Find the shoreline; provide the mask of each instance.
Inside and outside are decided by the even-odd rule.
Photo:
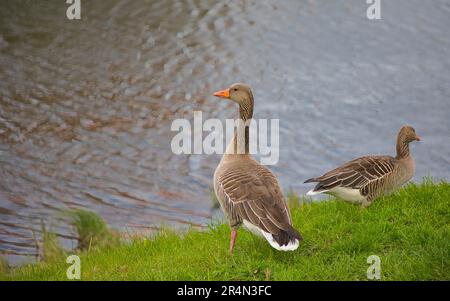
[[[66,272],[70,265],[65,261],[68,255],[77,254],[81,263],[81,280],[367,280],[368,258],[372,255],[379,256],[381,263],[381,280],[450,280],[450,184],[445,182],[436,183],[426,180],[419,184],[411,183],[393,195],[382,198],[366,209],[331,198],[327,201],[313,202],[309,199],[289,193],[288,199],[294,224],[304,238],[298,250],[293,252],[280,252],[271,248],[268,243],[241,228],[236,243],[236,253],[232,256],[228,255],[229,228],[227,224],[211,224],[207,230],[190,229],[182,233],[165,228],[150,238],[137,237],[125,242],[119,242],[111,232],[92,215],[87,215],[89,223],[97,225],[97,236],[85,233],[83,250],[76,253],[59,250],[54,244],[53,251],[45,261],[13,268],[0,268],[0,280],[67,280]]]

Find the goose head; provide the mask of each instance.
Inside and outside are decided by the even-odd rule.
[[[253,115],[253,107],[254,103],[253,96],[250,86],[246,84],[240,83],[235,83],[228,88],[223,90],[218,91],[213,94],[214,96],[222,98],[229,99],[238,104],[239,104],[239,110],[240,118],[245,121],[251,119]]]
[[[222,98],[229,99],[240,105],[246,106],[253,105],[253,95],[250,86],[246,84],[242,83],[235,83],[228,88],[223,90],[218,91],[213,94],[214,96]]]
[[[417,135],[415,130],[412,126],[408,125],[403,125],[405,126],[402,126],[398,134],[398,141],[400,141],[407,144],[414,141],[421,141],[421,140],[420,136]]]

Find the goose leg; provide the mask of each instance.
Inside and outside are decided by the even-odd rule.
[[[234,248],[237,235],[237,230],[235,229],[234,228],[231,232],[230,245],[229,254],[231,255],[233,254],[233,250]]]

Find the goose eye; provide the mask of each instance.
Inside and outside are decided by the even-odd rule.
[[[233,88],[233,91],[237,91],[237,88]]]

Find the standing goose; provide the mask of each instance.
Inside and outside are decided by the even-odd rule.
[[[245,151],[238,151],[238,146],[243,139],[238,139],[236,128],[232,139],[214,173],[214,190],[222,209],[229,221],[231,232],[230,246],[229,253],[233,253],[238,228],[242,224],[254,234],[264,237],[272,247],[278,250],[291,251],[298,248],[301,236],[297,230],[293,228],[289,210],[276,178],[269,169],[263,166],[253,159],[249,153],[249,129],[246,125],[245,130]],[[254,101],[250,86],[237,82],[227,89],[213,93],[217,97],[230,99],[239,105],[240,119],[245,122],[252,118]]]
[[[413,177],[415,169],[415,165],[409,149],[409,143],[413,141],[421,141],[420,137],[415,133],[415,129],[410,126],[406,125],[400,128],[397,138],[397,155],[395,158],[390,156],[367,156],[356,159],[345,164],[319,177],[306,180],[305,183],[318,182],[314,189],[310,190],[306,195],[315,195],[321,193],[325,193],[330,194],[347,201],[355,203],[360,203],[363,207],[367,207],[378,197],[392,192],[399,188]]]

